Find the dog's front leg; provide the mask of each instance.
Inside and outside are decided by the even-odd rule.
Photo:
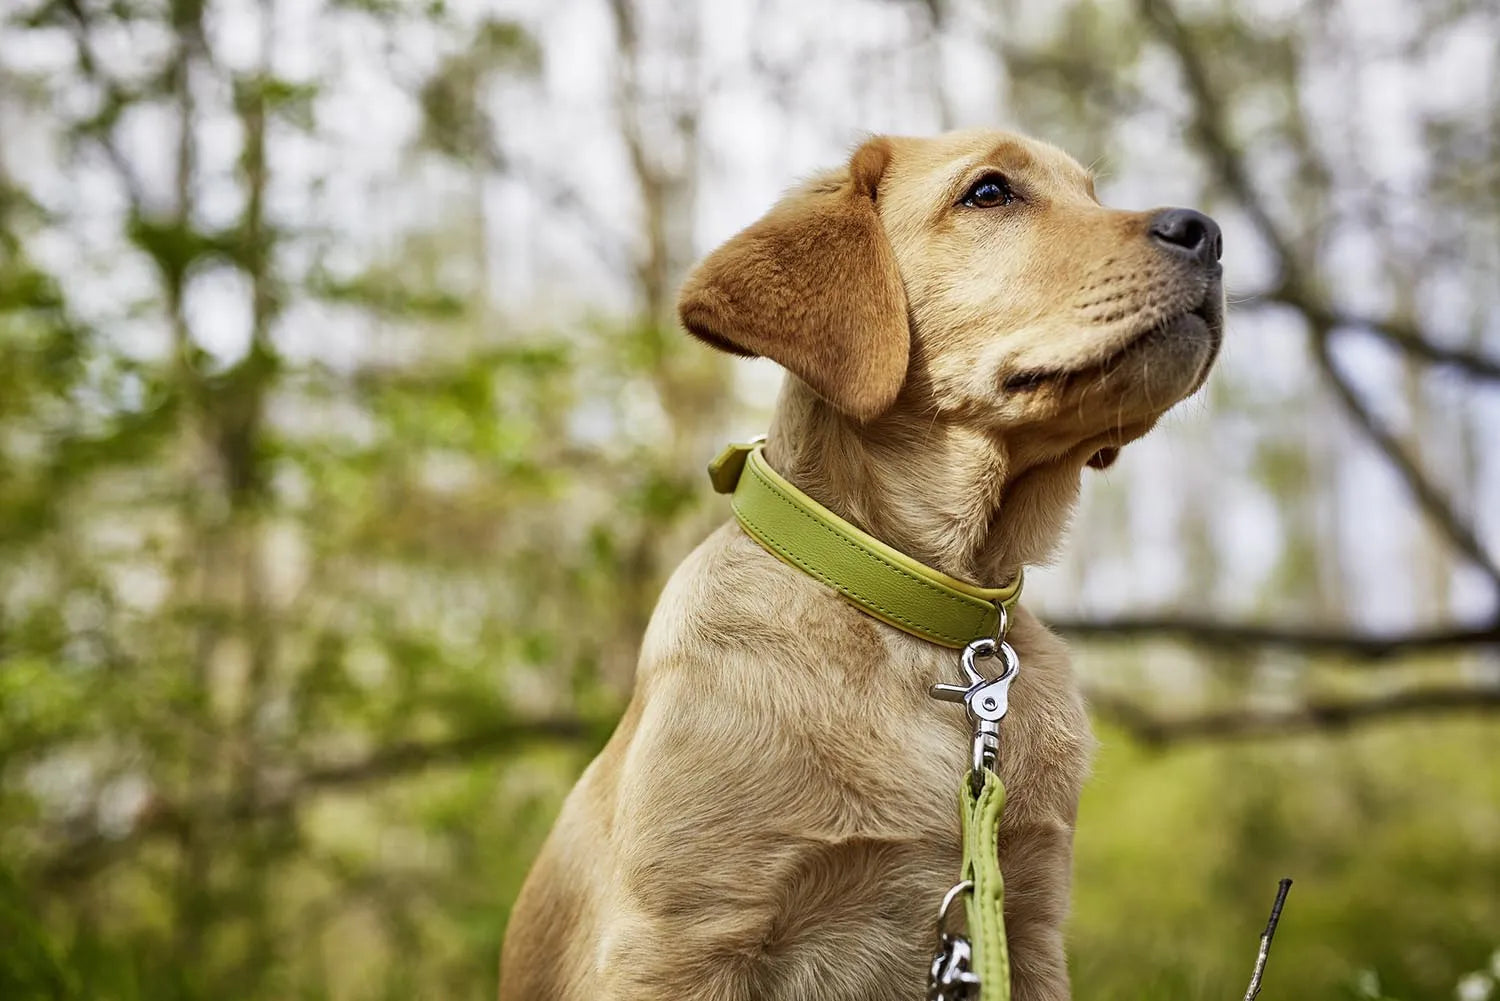
[[[1013,1001],[1068,1001],[1071,996],[1062,931],[1068,907],[1073,831],[1071,826],[1060,821],[1052,823],[1034,823],[1002,830],[999,849],[1005,885],[1005,919],[1012,969]]]

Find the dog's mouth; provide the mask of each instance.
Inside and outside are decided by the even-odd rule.
[[[1185,339],[1209,341],[1211,359],[1216,352],[1223,333],[1222,312],[1215,297],[1207,297],[1197,307],[1152,324],[1132,336],[1122,345],[1100,359],[1072,368],[1024,371],[1005,378],[1001,387],[1008,392],[1026,392],[1051,384],[1068,382],[1085,377],[1106,374],[1126,363],[1133,357],[1151,350],[1170,340]]]

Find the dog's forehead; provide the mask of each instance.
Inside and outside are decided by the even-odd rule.
[[[1061,189],[1092,191],[1092,175],[1066,152],[1048,143],[1015,133],[991,129],[973,129],[924,138],[902,138],[894,142],[891,173],[903,180],[944,184],[978,166],[992,166],[1004,172],[1032,178]]]

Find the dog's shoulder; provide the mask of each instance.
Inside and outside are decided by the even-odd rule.
[[[805,648],[810,636],[827,635],[827,629],[853,612],[830,588],[770,554],[731,520],[712,533],[676,568],[663,589],[643,640],[640,667],[641,677],[649,677],[657,665],[752,654],[761,657],[784,650]],[[855,612],[846,621],[856,622],[862,617]]]

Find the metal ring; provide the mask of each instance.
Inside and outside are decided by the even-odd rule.
[[[938,929],[940,934],[946,934],[949,912],[954,902],[960,895],[974,890],[974,882],[970,880],[962,880],[949,889],[944,896],[940,905],[938,920]]]
[[[1011,625],[1009,612],[1003,601],[994,602],[998,613],[996,629],[993,638],[997,645],[1004,642],[1007,636]]]

